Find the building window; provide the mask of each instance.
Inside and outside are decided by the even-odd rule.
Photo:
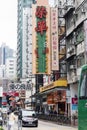
[[[9,73],[14,73],[14,71],[9,71]]]
[[[80,67],[85,64],[85,61],[84,54],[83,54],[77,57],[77,67]]]
[[[12,70],[14,69],[10,67],[9,69]]]
[[[76,42],[77,44],[81,43],[84,39],[84,31],[82,27],[79,27],[76,32]]]

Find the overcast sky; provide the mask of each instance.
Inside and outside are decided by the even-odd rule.
[[[12,49],[16,49],[17,45],[17,0],[1,0],[0,3],[0,47],[2,43],[6,43],[6,45],[10,46]]]
[[[6,45],[10,46],[12,49],[16,49],[17,45],[17,0],[1,0],[0,3],[0,47],[2,43],[6,43]],[[51,2],[52,5],[53,0],[50,0]]]

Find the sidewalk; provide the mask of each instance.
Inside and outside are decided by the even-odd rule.
[[[78,128],[76,128],[69,126],[71,127],[67,126],[62,126],[58,125],[58,130],[78,130]]]
[[[18,128],[17,124],[15,124],[14,129],[17,130],[18,130]],[[3,126],[4,130],[8,130],[8,127],[7,126]],[[20,130],[21,130],[21,129],[20,128]]]
[[[78,130],[78,128],[70,126],[58,125],[58,130]],[[15,130],[18,130],[17,122],[16,124],[15,122]],[[4,130],[8,130],[8,129],[5,125],[4,128],[3,126]],[[26,128],[21,128],[23,129],[20,128],[19,130],[26,130]]]
[[[71,125],[63,124],[56,122],[47,120],[39,119],[40,120],[46,122],[57,124],[58,126],[62,126],[66,127],[73,128],[77,130],[78,130],[78,123],[74,123],[76,124],[74,125],[73,121]]]
[[[48,129],[50,128],[50,130],[78,130],[78,128],[73,126],[73,127],[72,126],[64,126],[64,125],[60,125],[52,122],[48,122],[48,121],[45,122],[45,121],[43,122],[43,120],[41,121],[41,120],[39,120],[40,122],[39,123],[42,124],[42,127],[41,130],[44,130],[44,127],[47,126]],[[50,126],[49,128],[48,126]],[[45,128],[46,130],[48,130]],[[44,126],[44,125],[46,125]]]
[[[7,118],[5,125],[4,123],[3,121],[3,126],[4,130],[8,130],[8,119]],[[17,124],[18,120],[18,117],[16,115],[16,118],[14,128],[16,130],[18,130],[18,122]]]

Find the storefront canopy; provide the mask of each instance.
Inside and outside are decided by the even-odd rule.
[[[60,89],[66,89],[68,85],[66,84],[68,84],[66,79],[61,79],[63,78],[59,79],[56,81],[49,84],[45,86],[40,87],[40,93],[50,90],[57,89],[57,90]]]

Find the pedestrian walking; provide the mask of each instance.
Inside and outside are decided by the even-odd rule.
[[[8,130],[15,130],[14,125],[15,125],[16,117],[14,114],[14,110],[11,110],[13,111],[9,114],[8,119],[9,117],[8,126]]]

